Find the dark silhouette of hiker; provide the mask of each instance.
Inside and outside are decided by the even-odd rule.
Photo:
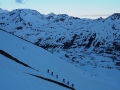
[[[52,77],[53,76],[53,72],[51,72]]]
[[[58,78],[58,75],[56,75],[56,78]]]
[[[69,81],[67,81],[67,85],[69,85]]]
[[[65,79],[63,79],[63,82],[65,82]]]
[[[49,74],[49,69],[47,71]]]
[[[72,84],[72,89],[74,86],[74,84]]]

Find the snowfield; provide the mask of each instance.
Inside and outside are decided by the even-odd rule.
[[[69,85],[70,87],[73,83],[76,90],[119,90],[120,86],[119,87],[119,83],[104,79],[103,78],[92,75],[84,71],[77,68],[71,64],[66,62],[67,61],[62,60],[49,52],[41,48],[14,36],[10,34],[0,30],[0,50],[2,50],[6,52],[12,56],[25,63],[35,69],[35,70],[32,69],[24,66],[8,58],[1,54],[0,55],[0,90],[44,90],[69,90],[69,89],[56,84],[45,80],[40,79],[30,75],[28,74],[32,74],[40,76],[54,80],[65,84],[67,85],[67,81],[69,81]],[[50,72],[48,73],[47,71],[49,68]],[[53,76],[52,77],[51,72],[53,72]],[[57,80],[56,75],[58,75],[58,79]],[[118,75],[120,75],[120,72],[118,72]],[[63,81],[63,79],[65,79],[65,83]],[[114,72],[113,75],[114,77]],[[120,78],[116,78],[119,79],[120,79]]]
[[[83,19],[76,17],[71,16],[64,14],[57,14],[51,13],[47,15],[42,14],[35,10],[27,9],[17,9],[10,11],[0,9],[0,90],[25,90],[40,90],[68,90],[72,88],[78,90],[119,90],[120,86],[119,84],[120,82],[120,13],[115,13],[105,19],[101,18],[95,19]],[[47,71],[49,68],[49,74]],[[53,72],[53,75],[50,74]],[[62,80],[65,79],[65,82]],[[72,87],[72,83],[74,86]],[[57,77],[58,74],[58,79]]]

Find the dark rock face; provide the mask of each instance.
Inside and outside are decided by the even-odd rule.
[[[116,66],[120,66],[120,62],[116,62]]]

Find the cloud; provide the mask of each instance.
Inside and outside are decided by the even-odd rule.
[[[109,14],[101,14],[97,15],[78,15],[80,16],[84,17],[82,16],[89,17],[103,17],[111,15]]]
[[[25,3],[24,0],[15,0],[16,3],[23,4]]]
[[[89,14],[91,15],[88,14],[86,15],[78,15],[78,17],[83,18],[89,18],[94,19],[101,18],[99,17],[105,18],[111,15],[112,14]]]

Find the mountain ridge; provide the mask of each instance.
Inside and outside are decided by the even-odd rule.
[[[57,15],[53,13],[46,15],[40,13],[35,10],[27,9],[17,9],[10,12],[2,14],[0,14],[0,28],[6,30],[6,31],[19,37],[29,41],[47,50],[57,56],[70,63],[72,63],[77,67],[82,68],[85,70],[89,70],[87,69],[86,69],[86,65],[90,66],[90,67],[95,69],[97,67],[102,68],[106,68],[111,67],[111,69],[116,69],[120,70],[120,68],[115,64],[120,61],[120,54],[119,56],[120,50],[120,17],[120,13],[116,13],[111,15],[104,19],[103,18],[93,19],[83,19],[76,17],[69,16],[65,14],[59,14]]]

